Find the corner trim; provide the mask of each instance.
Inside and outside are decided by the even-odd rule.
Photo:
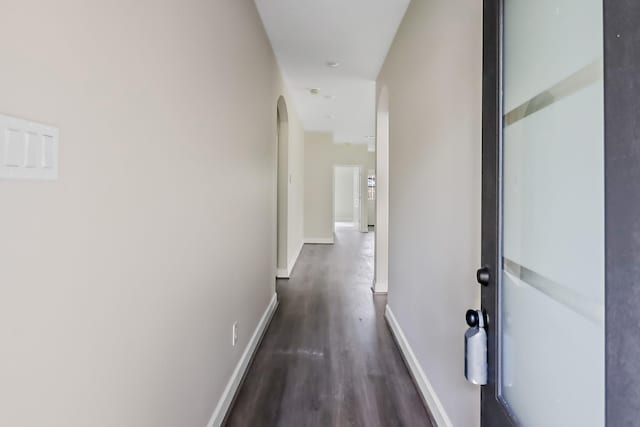
[[[288,276],[290,277],[296,264],[298,260],[304,245],[304,241],[300,241],[299,247],[298,248],[293,259],[289,262],[288,271]]]
[[[386,305],[385,312],[385,318],[402,354],[406,364],[429,411],[433,417],[435,422],[438,427],[454,427],[435,391],[423,370],[410,345],[395,317],[389,305]]]
[[[332,237],[330,238],[304,238],[304,243],[307,244],[334,244],[334,238]]]
[[[274,294],[267,308],[263,314],[255,330],[234,370],[212,415],[206,427],[217,427],[221,426],[231,406],[244,377],[250,365],[254,355],[271,320],[278,306],[277,294]]]
[[[388,294],[388,284],[389,283],[377,281],[373,283],[372,290],[374,294]]]
[[[287,269],[276,269],[276,278],[285,279],[289,279],[296,264],[300,254],[304,245],[304,242],[301,242],[297,251],[292,259],[288,261]]]

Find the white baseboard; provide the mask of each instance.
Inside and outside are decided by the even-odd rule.
[[[392,311],[388,304],[385,310],[385,317],[399,347],[409,369],[418,387],[420,393],[430,411],[438,427],[454,427],[436,393],[423,370]]]
[[[374,294],[387,294],[388,292],[388,284],[384,282],[377,281],[372,285],[372,290]]]
[[[334,244],[334,238],[332,237],[330,238],[305,238],[304,241],[305,244]]]
[[[290,277],[290,273],[289,273],[288,269],[277,269],[276,272],[276,278],[287,279]]]
[[[207,426],[208,427],[219,427],[222,423],[228,411],[255,352],[278,305],[277,294],[274,294],[267,308],[257,326],[230,378]]]

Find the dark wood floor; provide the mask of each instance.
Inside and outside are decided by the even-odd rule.
[[[291,279],[278,281],[277,288],[280,305],[263,340],[227,420],[226,426],[303,427],[349,426],[384,427],[394,426],[431,427],[428,414],[404,364],[383,317],[386,298],[372,295],[370,288],[373,276],[373,233],[364,234],[352,229],[338,229],[335,245],[305,245]]]

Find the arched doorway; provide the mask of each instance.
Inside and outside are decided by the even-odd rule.
[[[283,278],[288,278],[287,257],[288,227],[288,130],[288,114],[286,102],[281,95],[277,102],[277,205],[277,250],[276,277]]]
[[[389,204],[389,97],[387,87],[382,87],[379,97],[377,106],[376,129],[376,221],[375,244],[375,276],[373,288],[374,293],[388,293],[388,250]]]

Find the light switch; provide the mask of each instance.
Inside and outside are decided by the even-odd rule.
[[[41,136],[37,134],[30,132],[26,134],[26,158],[25,167],[30,168],[34,168],[40,166],[42,163],[42,159],[43,145]]]
[[[58,176],[58,160],[59,130],[54,127],[26,120],[0,114],[0,179],[19,179],[56,180]]]
[[[42,167],[49,169],[53,167],[54,163],[54,137],[47,135],[43,135],[42,140]]]

